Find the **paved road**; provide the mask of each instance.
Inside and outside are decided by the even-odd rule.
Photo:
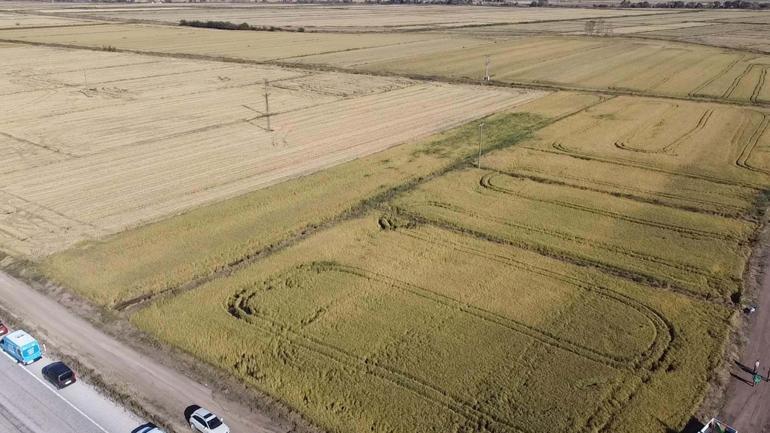
[[[741,433],[757,433],[770,432],[770,382],[763,382],[756,386],[751,386],[752,372],[755,361],[760,360],[760,372],[763,377],[767,376],[770,365],[770,263],[767,263],[762,278],[758,300],[759,309],[749,318],[749,341],[742,354],[740,364],[732,366],[732,376],[727,391],[727,400],[725,406],[720,415],[721,419],[730,424]],[[770,260],[770,256],[763,259]]]
[[[194,404],[208,408],[224,418],[233,433],[283,433],[291,430],[270,419],[267,415],[217,394],[205,386],[173,369],[161,364],[107,335],[51,299],[41,294],[22,282],[0,272],[0,304],[35,327],[60,350],[79,359],[116,385],[128,390],[149,410],[167,415],[165,421],[180,431],[190,431],[184,419],[184,409]],[[60,433],[57,429],[47,433]]]
[[[46,358],[26,367],[21,366],[9,357],[0,355],[0,433],[129,433],[144,422],[137,418],[97,392],[92,386],[80,381],[62,390],[57,391],[42,378],[41,369],[52,361]]]

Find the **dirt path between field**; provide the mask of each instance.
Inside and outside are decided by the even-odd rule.
[[[56,346],[58,350],[75,357],[81,362],[98,371],[111,385],[128,392],[148,411],[155,414],[178,431],[188,431],[183,414],[186,407],[195,404],[208,408],[223,417],[234,433],[283,433],[292,431],[292,427],[272,419],[267,415],[230,399],[220,394],[173,369],[159,363],[120,342],[94,327],[91,323],[77,316],[54,300],[38,292],[28,285],[0,271],[0,304],[22,320],[36,327],[36,331]]]
[[[727,391],[725,405],[720,414],[720,418],[734,427],[741,433],[757,433],[770,432],[770,382],[766,381],[770,367],[770,254],[764,254],[761,259],[764,264],[764,271],[761,278],[761,284],[757,298],[758,309],[750,316],[747,331],[748,342],[743,349],[739,361],[731,365],[731,376]],[[764,381],[754,387],[752,383],[754,364],[758,359],[760,363],[759,371]]]

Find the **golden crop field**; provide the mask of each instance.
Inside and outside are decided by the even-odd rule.
[[[713,360],[720,353],[729,312],[722,307],[666,291],[643,286],[535,253],[424,225],[379,229],[377,217],[369,216],[336,226],[233,275],[167,301],[157,302],[134,315],[135,324],[229,372],[298,409],[326,430],[338,432],[522,432],[584,431],[651,432],[661,425],[674,427],[697,402]]]
[[[543,93],[510,89],[484,89],[383,78],[137,56],[124,54],[30,47],[0,46],[4,60],[0,91],[5,102],[0,123],[0,153],[12,155],[14,164],[0,167],[0,192],[5,210],[0,217],[0,236],[4,250],[35,256],[48,254],[85,238],[98,237],[206,203],[230,197],[386,149],[537,98]],[[263,82],[270,79],[271,131],[265,130]]]
[[[20,5],[7,7],[39,18],[109,20],[87,25],[0,29],[0,168],[0,250],[30,259],[40,276],[125,319],[151,337],[185,351],[297,411],[310,424],[330,433],[554,433],[668,433],[679,431],[705,401],[718,397],[721,376],[746,300],[747,263],[757,247],[770,185],[770,55],[762,54],[763,16],[749,11],[683,11],[346,5],[334,8],[311,5]],[[304,32],[226,31],[145,23],[180,19],[212,19],[317,30]],[[586,22],[602,17],[613,26],[612,36],[585,36]],[[480,86],[487,57],[492,80]],[[270,94],[270,128],[265,111],[265,90]],[[116,23],[133,18],[145,24]]]

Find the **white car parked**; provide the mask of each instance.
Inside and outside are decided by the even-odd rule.
[[[193,412],[189,420],[190,426],[192,430],[202,433],[230,433],[229,427],[223,422],[223,420],[204,408],[199,408]]]

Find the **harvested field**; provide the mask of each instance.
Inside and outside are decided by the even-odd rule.
[[[28,28],[51,27],[82,25],[94,24],[98,21],[63,17],[58,17],[24,14],[0,12],[0,30],[7,29],[21,29]]]
[[[2,47],[3,52],[11,61],[1,66],[6,86],[0,86],[7,100],[23,101],[33,97],[46,101],[12,113],[0,123],[2,151],[15,153],[18,163],[0,174],[0,193],[15,198],[0,222],[0,237],[4,249],[27,255],[46,254],[88,237],[101,236],[203,204],[231,197],[386,149],[537,98],[542,93],[503,89],[487,89],[424,83],[405,80],[265,68],[84,51],[25,47]],[[19,223],[19,215],[35,214],[40,208],[57,215],[66,224]],[[276,86],[271,88],[271,131],[266,131],[263,104],[263,79],[275,80]],[[319,78],[316,84],[308,80],[309,75]]]
[[[665,39],[692,42],[701,44],[752,50],[770,54],[770,28],[767,23],[755,24],[741,22],[736,24],[721,23],[695,27],[654,31],[644,34],[647,36]],[[765,13],[758,16],[766,15],[770,18],[770,13]]]
[[[490,55],[492,79],[498,82],[556,86],[592,90],[611,90],[633,93],[681,97],[695,96],[766,105],[770,84],[759,74],[740,74],[747,68],[763,69],[770,61],[770,57],[705,46],[651,39],[537,36],[495,39],[442,33],[355,34],[220,31],[206,29],[127,25],[108,25],[89,28],[10,30],[0,34],[0,39],[45,43],[67,44],[94,48],[113,46],[120,49],[187,56],[196,55],[237,60],[338,68],[361,72],[468,80],[481,80],[485,56]],[[733,74],[736,70],[742,86],[751,88],[751,92],[733,91]],[[596,63],[595,58],[602,58],[604,62]]]
[[[427,53],[396,55],[397,48],[364,49],[348,52],[302,57],[301,63],[327,64],[366,71],[388,71],[393,73],[426,76],[440,76],[459,79],[481,79],[485,56],[490,55],[492,79],[500,82],[542,84],[600,90],[616,90],[639,93],[685,97],[694,94],[715,98],[766,104],[769,100],[729,91],[731,82],[725,84],[721,78],[734,69],[756,67],[770,61],[767,56],[752,56],[720,49],[672,42],[617,38],[528,37],[501,40],[481,47],[453,49]],[[746,85],[760,88],[759,93],[764,94],[766,85],[758,76],[742,77]],[[379,54],[374,57],[388,59],[383,61],[375,60],[369,54],[375,51]],[[601,63],[594,62],[596,58],[603,58]]]
[[[523,250],[473,239],[440,229],[420,226],[380,230],[373,216],[340,225],[232,275],[175,298],[152,305],[133,316],[136,325],[231,372],[252,385],[301,410],[324,429],[339,432],[442,432],[451,431],[530,432],[577,431],[650,432],[650,425],[677,427],[696,404],[712,360],[720,354],[728,311],[713,304],[635,284]],[[190,333],[202,319],[209,325],[205,329]],[[227,335],[227,345],[215,344],[223,335]],[[659,404],[661,394],[666,396],[665,410]],[[560,407],[558,411],[542,410],[546,407]]]
[[[297,57],[320,53],[344,51],[384,46],[398,46],[408,43],[436,39],[435,36],[419,34],[363,34],[357,35],[333,33],[314,34],[306,33],[229,31],[183,27],[111,24],[100,26],[68,29],[64,28],[50,29],[11,30],[0,32],[0,39],[8,39],[44,43],[67,44],[97,48],[108,46],[129,50],[196,55],[206,55],[216,59],[221,57],[262,61]]]
[[[223,7],[209,7],[197,5],[159,5],[155,6],[135,5],[126,7],[102,6],[83,8],[66,8],[46,9],[46,13],[55,13],[60,15],[119,20],[135,20],[177,23],[181,20],[210,20],[248,23],[257,26],[270,26],[294,28],[302,27],[308,30],[337,31],[390,31],[456,27],[461,26],[571,19],[659,14],[661,11],[582,9],[567,9],[483,8],[463,6],[399,5],[380,6],[362,5],[255,5],[240,4]]]

